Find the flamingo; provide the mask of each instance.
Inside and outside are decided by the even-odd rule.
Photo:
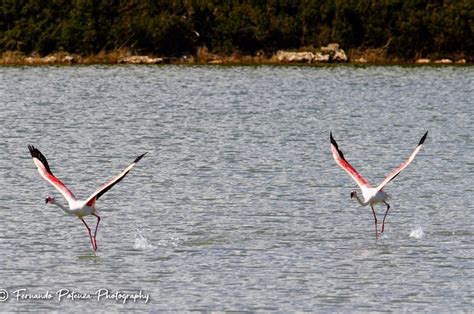
[[[61,193],[68,203],[68,208],[59,202],[54,197],[49,196],[45,199],[45,203],[55,205],[59,207],[68,214],[74,215],[82,221],[86,227],[90,238],[93,250],[97,251],[96,235],[101,218],[97,213],[95,206],[96,201],[116,184],[122,180],[134,166],[146,153],[139,156],[126,168],[118,175],[111,180],[100,187],[88,198],[84,201],[77,200],[73,193],[58,179],[53,174],[45,157],[38,149],[31,145],[28,145],[28,148],[35,164],[41,176],[52,185]],[[91,214],[97,218],[97,223],[93,237],[91,233],[91,230],[83,218]]]
[[[359,204],[363,206],[370,205],[373,214],[375,227],[375,237],[378,238],[377,225],[377,219],[374,208],[374,205],[378,203],[383,203],[386,205],[386,209],[382,224],[382,234],[384,231],[384,227],[385,219],[391,206],[387,202],[391,197],[383,189],[387,184],[400,174],[400,172],[406,168],[413,160],[421,148],[427,136],[428,130],[422,137],[415,149],[406,161],[394,170],[376,187],[372,187],[347,161],[338,146],[330,131],[330,138],[332,154],[336,162],[342,169],[346,171],[357,184],[362,192],[363,199],[360,198],[356,190],[353,190],[350,195],[351,199],[355,197]]]

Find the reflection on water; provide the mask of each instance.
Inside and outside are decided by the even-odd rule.
[[[471,67],[281,67],[83,66],[79,67],[0,67],[0,170],[1,176],[0,209],[2,214],[0,238],[2,287],[10,292],[23,287],[36,294],[67,289],[84,294],[102,289],[149,292],[150,302],[119,302],[112,299],[74,301],[10,300],[0,305],[3,311],[104,310],[187,311],[191,310],[338,311],[404,311],[455,312],[472,310],[473,252],[472,179],[467,174],[474,172],[472,109],[474,74]],[[27,144],[38,146],[47,157],[52,170],[80,198],[85,198],[141,152],[150,152],[137,168],[96,203],[103,219],[97,237],[99,248],[94,258],[87,235],[80,221],[44,204],[45,195],[61,196],[39,176],[28,153]],[[355,184],[331,159],[328,131],[335,133],[346,157],[369,182],[378,183],[410,154],[422,133],[429,129],[430,135],[413,163],[385,189],[393,198],[383,237],[374,241],[372,212],[348,197]],[[383,214],[384,206],[376,208],[379,216]]]

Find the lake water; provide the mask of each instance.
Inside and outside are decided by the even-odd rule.
[[[473,67],[366,67],[344,66],[314,67],[100,66],[68,67],[0,67],[0,212],[0,300],[8,291],[9,299],[0,303],[0,311],[83,310],[127,311],[137,309],[148,311],[238,310],[342,312],[361,311],[431,312],[470,311],[474,309],[473,209],[474,140],[474,74]],[[102,219],[97,238],[98,250],[94,256],[86,230],[80,220],[44,203],[48,194],[61,199],[61,194],[40,177],[29,155],[27,144],[37,146],[48,159],[51,169],[81,200],[87,197],[99,186],[121,172],[138,155],[149,152],[125,178],[96,203]],[[373,185],[379,184],[387,174],[407,158],[427,129],[430,135],[412,164],[384,189],[393,196],[383,235],[375,241],[371,209],[349,198],[355,182],[335,164],[330,152],[329,134],[331,130],[348,161]],[[141,291],[144,299],[122,301],[125,295]],[[376,206],[381,221],[385,206]],[[93,217],[85,218],[93,226]]]

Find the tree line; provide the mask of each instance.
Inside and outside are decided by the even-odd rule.
[[[169,56],[179,56],[195,53],[199,47],[205,47],[211,52],[219,54],[239,53],[252,55],[259,52],[270,54],[280,49],[298,49],[302,47],[319,47],[335,41],[347,50],[385,47],[388,55],[408,59],[430,55],[459,55],[472,60],[474,49],[474,2],[470,0],[357,0],[257,0],[251,1],[239,0],[21,0],[3,0],[0,4],[0,51],[17,51],[28,54],[36,52],[42,55],[60,51],[85,55],[120,49],[128,49],[136,53]]]

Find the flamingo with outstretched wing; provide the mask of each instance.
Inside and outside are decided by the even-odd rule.
[[[83,222],[87,229],[94,251],[98,250],[97,249],[96,237],[99,223],[101,219],[97,212],[96,213],[95,203],[99,198],[116,184],[122,180],[135,165],[146,153],[139,156],[126,168],[118,175],[108,182],[103,185],[94,192],[89,198],[84,201],[77,200],[73,193],[57,178],[53,174],[45,157],[38,149],[31,145],[27,145],[33,160],[33,161],[42,177],[53,186],[61,193],[68,203],[68,207],[65,206],[52,197],[48,196],[45,200],[46,204],[52,204],[57,206],[67,213],[76,216]],[[93,237],[91,231],[91,230],[83,218],[83,217],[90,215],[97,217],[97,223]]]
[[[363,199],[361,199],[355,190],[351,192],[351,198],[355,197],[362,206],[370,205],[374,216],[375,232],[376,239],[378,238],[377,225],[377,217],[373,206],[378,203],[383,203],[387,206],[382,223],[382,232],[383,234],[385,219],[391,206],[386,202],[390,197],[382,188],[400,174],[413,160],[421,148],[427,136],[428,130],[420,140],[417,146],[408,159],[393,171],[383,180],[381,184],[374,188],[351,166],[342,153],[332,135],[330,131],[330,138],[332,154],[337,164],[350,175],[360,188],[362,192]]]

